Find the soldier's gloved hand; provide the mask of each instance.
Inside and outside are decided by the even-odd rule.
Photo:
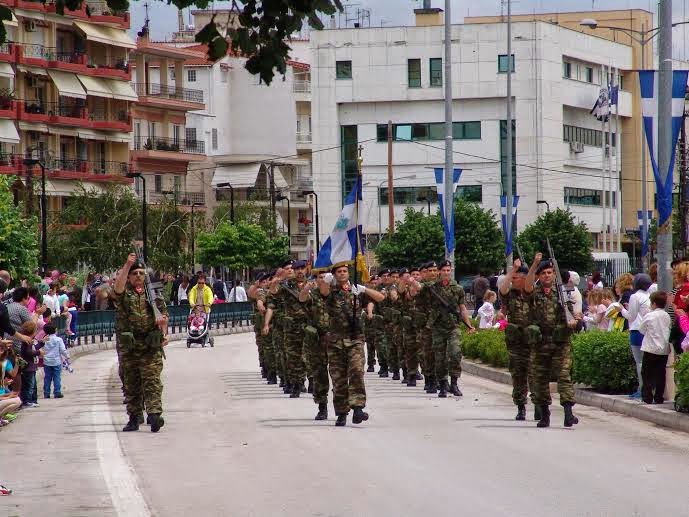
[[[332,273],[326,273],[323,278],[324,282],[329,285],[332,284],[334,278]]]
[[[366,290],[366,287],[360,284],[356,284],[351,286],[351,292],[355,295],[357,295],[364,294]]]

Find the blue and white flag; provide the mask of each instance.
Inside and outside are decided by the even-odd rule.
[[[441,215],[445,236],[445,244],[447,249],[450,253],[454,253],[455,246],[454,227],[454,209],[451,212],[451,218],[449,222],[446,219],[444,203],[445,183],[445,179],[444,168],[434,168],[437,190],[439,207]],[[456,191],[462,170],[458,168],[453,168],[453,195]],[[454,207],[454,198],[453,196],[452,205]]]
[[[344,265],[351,264],[357,259],[357,255],[362,255],[364,251],[360,239],[364,217],[362,198],[362,181],[360,175],[355,185],[345,200],[343,208],[330,235],[321,248],[314,265],[314,269],[329,269],[336,265]]]
[[[610,113],[610,105],[609,92],[608,88],[601,87],[599,91],[599,95],[593,107],[590,112],[596,119],[600,121],[605,122],[609,119]]]
[[[508,234],[507,225],[507,196],[504,195],[500,197],[501,207],[501,216],[503,232],[505,240],[505,255],[508,256],[513,252],[513,236],[517,218],[516,218],[519,199],[518,195],[513,195],[512,208],[512,213],[511,230],[513,231]]]
[[[609,94],[608,93],[609,101],[609,107],[614,106],[612,105],[618,106],[619,89],[619,85],[614,85],[611,83],[608,88]]]
[[[658,225],[661,226],[669,220],[672,212],[672,201],[673,175],[675,156],[675,150],[683,115],[686,89],[689,70],[679,70],[673,71],[672,97],[672,138],[671,145],[672,153],[666,178],[664,184],[658,165],[658,89],[657,72],[653,70],[639,71],[643,123],[656,185],[657,195]]]
[[[641,243],[642,245],[641,256],[644,257],[648,254],[649,234],[649,227],[644,227],[643,214],[643,210],[637,210],[637,217],[639,226]],[[650,227],[650,223],[653,214],[652,210],[647,210],[647,222]]]

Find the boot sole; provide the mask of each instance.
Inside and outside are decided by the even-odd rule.
[[[360,418],[354,417],[353,416],[352,423],[355,424],[359,424],[369,419],[369,415],[365,415]]]

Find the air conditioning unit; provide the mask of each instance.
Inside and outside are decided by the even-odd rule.
[[[570,152],[578,154],[584,152],[584,144],[580,142],[570,142]]]
[[[36,25],[34,20],[25,20],[24,23],[24,28],[26,32],[34,32],[36,29]]]

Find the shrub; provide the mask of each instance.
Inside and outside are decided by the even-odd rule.
[[[677,363],[675,365],[675,381],[677,387],[675,401],[675,407],[678,411],[689,412],[689,353],[684,353],[679,356]]]
[[[504,339],[504,333],[496,329],[490,329],[488,330],[482,330],[470,335],[465,332],[463,333],[462,350],[465,356],[472,359],[481,359],[484,363],[499,367],[506,367],[508,363],[508,354]]]
[[[629,334],[625,332],[604,332],[596,330],[577,334],[572,337],[572,351],[573,365],[572,378],[574,382],[590,385],[594,390],[604,393],[628,393],[636,387],[637,383],[636,367],[629,346]]]

